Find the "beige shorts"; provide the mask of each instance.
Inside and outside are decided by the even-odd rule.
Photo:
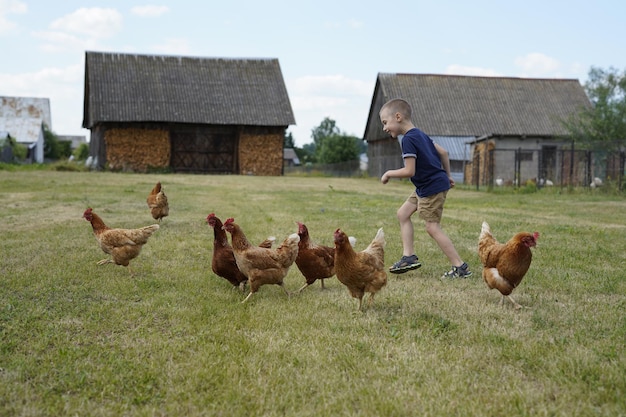
[[[441,221],[444,205],[448,191],[444,191],[430,196],[421,198],[417,196],[415,190],[407,199],[406,201],[416,206],[419,217],[425,221],[441,223]]]

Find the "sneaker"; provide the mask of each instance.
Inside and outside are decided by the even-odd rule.
[[[421,263],[418,260],[418,258],[415,254],[410,256],[401,256],[403,257],[389,268],[390,273],[399,274],[404,273],[410,270],[413,270],[421,267]]]
[[[469,266],[464,262],[460,267],[453,266],[451,270],[447,272],[445,272],[441,278],[443,279],[450,278],[448,279],[461,278],[466,278],[470,277],[473,273],[469,270]]]

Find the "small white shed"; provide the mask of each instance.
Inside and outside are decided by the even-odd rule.
[[[0,96],[0,131],[5,131],[19,143],[28,147],[28,152],[27,159],[33,162],[44,163],[44,125],[51,129],[51,116],[49,99],[45,98],[15,97]]]

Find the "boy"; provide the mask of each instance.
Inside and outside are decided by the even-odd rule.
[[[399,221],[403,248],[403,257],[390,267],[390,272],[398,274],[419,268],[421,265],[414,251],[414,232],[411,216],[417,211],[420,218],[424,220],[427,233],[433,238],[452,264],[451,270],[443,274],[442,278],[466,278],[472,275],[467,264],[459,256],[452,242],[442,229],[440,223],[447,191],[455,185],[450,173],[448,153],[444,148],[434,143],[428,136],[413,125],[411,118],[411,106],[404,99],[393,99],[383,105],[380,111],[379,116],[385,132],[401,141],[402,155],[404,162],[404,168],[386,171],[380,179],[384,185],[392,178],[410,178],[416,189],[396,212]]]

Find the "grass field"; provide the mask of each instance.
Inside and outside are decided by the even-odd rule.
[[[239,303],[246,296],[210,271],[213,235],[204,218],[213,211],[222,219],[233,216],[253,242],[274,234],[279,240],[296,231],[295,220],[305,221],[315,242],[331,245],[333,231],[339,227],[358,239],[357,249],[362,250],[382,226],[386,234],[386,265],[393,263],[402,253],[395,211],[411,190],[409,183],[396,181],[383,186],[375,179],[128,174],[42,171],[0,171],[0,416],[625,416],[626,408],[626,198],[594,192],[545,189],[535,193],[451,190],[445,208],[443,226],[475,274],[468,280],[443,281],[438,278],[450,266],[416,218],[416,248],[423,268],[390,278],[373,306],[358,313],[357,302],[336,279],[327,280],[325,292],[317,284],[288,299],[278,286],[265,286],[246,304]],[[497,238],[505,240],[522,229],[541,233],[530,270],[513,295],[526,309],[499,306],[499,293],[488,290],[481,277],[476,244],[482,220],[488,220]],[[89,205],[112,227],[138,227],[153,223],[144,199],[156,181],[161,180],[170,201],[170,215],[131,265],[136,275],[133,279],[124,267],[95,264],[104,258],[82,213]],[[305,281],[294,265],[286,279],[286,288],[295,292]]]

